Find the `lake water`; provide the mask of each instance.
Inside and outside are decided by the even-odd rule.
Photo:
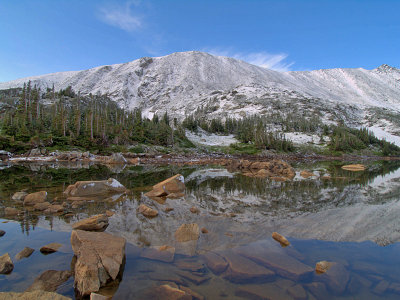
[[[106,231],[127,239],[126,260],[121,282],[102,289],[101,294],[114,294],[114,299],[154,299],[154,287],[166,283],[189,288],[206,299],[398,299],[400,295],[400,243],[400,162],[369,162],[367,172],[353,172],[341,170],[342,162],[324,162],[294,165],[297,175],[293,180],[284,182],[248,177],[217,166],[186,167],[168,166],[117,166],[110,168],[100,165],[65,164],[30,164],[14,166],[0,170],[0,202],[2,207],[24,208],[10,199],[14,193],[23,190],[30,192],[45,190],[49,193],[48,199],[63,203],[62,193],[68,185],[80,180],[102,180],[113,177],[132,191],[127,195],[119,195],[73,208],[69,206],[63,214],[45,216],[42,212],[26,211],[22,217],[0,219],[0,229],[7,232],[0,240],[0,256],[8,251],[15,264],[12,274],[0,276],[0,291],[23,291],[30,286],[36,277],[46,270],[70,270],[73,254],[70,244],[71,224],[83,218],[110,210],[115,212]],[[185,197],[156,202],[142,195],[153,185],[177,173],[184,175],[186,187]],[[182,245],[174,243],[174,232],[182,223],[197,223],[200,228],[206,228],[209,233],[200,233],[199,241]],[[150,247],[164,245],[176,246],[175,260],[169,263],[142,257],[143,252]],[[142,203],[157,209],[160,215],[150,220],[137,213],[137,207]],[[42,255],[38,248],[51,242],[58,242],[64,245],[57,253]],[[323,260],[336,263],[326,274],[318,275],[313,271],[316,263]],[[75,298],[72,277],[58,288],[58,293]],[[283,248],[270,237],[274,230],[284,235],[292,242],[289,247]],[[36,251],[28,258],[16,262],[13,257],[27,245]],[[210,268],[210,255],[230,264],[221,271]],[[306,179],[300,176],[300,170],[310,170],[316,175]],[[198,207],[199,213],[190,212],[191,207]],[[169,212],[164,211],[166,207],[174,208]]]

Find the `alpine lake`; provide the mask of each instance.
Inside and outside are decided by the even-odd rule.
[[[113,299],[163,299],[164,295],[157,295],[157,287],[164,284],[189,290],[194,299],[398,299],[400,295],[400,161],[365,161],[366,170],[357,172],[347,171],[340,167],[346,163],[335,161],[310,163],[292,163],[297,175],[291,180],[278,181],[267,178],[254,178],[213,165],[198,166],[150,165],[129,166],[74,163],[21,163],[4,166],[0,171],[0,229],[7,233],[0,238],[0,256],[8,252],[14,263],[14,270],[9,274],[0,276],[0,291],[24,292],[45,270],[70,270],[74,255],[70,241],[73,223],[108,210],[112,212],[106,232],[126,239],[125,261],[118,280],[101,289],[100,294],[113,296]],[[62,193],[67,186],[81,180],[105,180],[113,177],[127,188],[130,192],[73,206],[67,203],[64,212],[49,214],[24,208],[22,204],[11,199],[14,192],[25,191],[29,193],[43,190],[48,192],[48,201],[61,204],[66,201]],[[176,174],[183,174],[185,182],[185,196],[175,199],[152,200],[144,195],[154,185]],[[196,223],[202,230],[199,239],[183,246],[174,244],[174,234],[181,224]],[[148,248],[164,245],[176,247],[171,260],[146,258],[143,254]],[[74,280],[72,276],[57,288],[56,292],[75,299]],[[139,204],[144,204],[158,211],[158,216],[148,219],[137,211]],[[57,252],[45,255],[39,251],[40,247],[54,242],[64,245]],[[333,262],[333,266],[324,274],[316,274],[314,265],[321,261]],[[285,236],[291,243],[285,248],[270,237],[273,231]],[[18,260],[13,257],[25,247],[36,249],[30,257]],[[4,207],[14,207],[24,211],[22,215],[10,217],[4,215]],[[300,175],[301,170],[311,171],[314,175],[306,178]]]

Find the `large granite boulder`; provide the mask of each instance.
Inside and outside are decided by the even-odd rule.
[[[120,183],[116,179],[110,178],[108,180],[98,181],[79,181],[72,185],[69,185],[64,192],[65,197],[81,197],[102,196],[112,194],[121,193],[126,192],[127,189]]]
[[[72,225],[72,228],[76,230],[95,231],[104,231],[108,226],[109,225],[108,218],[105,214],[98,214],[100,215],[95,215],[89,218],[84,219]]]
[[[22,192],[17,192],[13,194],[12,199],[12,200],[17,201],[23,201],[24,199],[28,194],[28,193],[21,191]]]
[[[106,161],[106,163],[111,164],[127,164],[127,161],[125,157],[120,153],[113,153],[110,158]]]
[[[31,193],[25,196],[24,201],[24,205],[29,206],[34,206],[35,204],[45,202],[47,198],[47,192],[45,191],[38,191],[40,192]]]
[[[126,242],[124,238],[114,236],[104,232],[91,232],[80,230],[73,230],[71,236],[71,240],[72,248],[76,257],[76,262],[74,267],[75,287],[81,295],[90,295],[91,292],[96,292],[109,281],[116,280],[123,266],[125,254],[125,246]]]

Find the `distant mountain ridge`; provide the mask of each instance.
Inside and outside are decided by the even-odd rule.
[[[260,67],[232,58],[217,56],[202,52],[191,51],[175,53],[161,57],[146,57],[127,63],[96,67],[88,70],[63,72],[30,77],[0,83],[0,89],[20,87],[29,80],[43,89],[50,88],[54,85],[57,90],[70,86],[76,91],[80,90],[84,94],[106,93],[123,107],[130,109],[140,107],[148,115],[168,111],[171,115],[182,118],[199,107],[212,106],[210,117],[240,116],[257,113],[261,114],[267,110],[277,109],[283,112],[323,112],[324,122],[337,122],[341,120],[351,126],[365,126],[371,128],[378,136],[400,142],[400,70],[384,64],[374,70],[356,69],[332,69],[309,71],[278,72]]]

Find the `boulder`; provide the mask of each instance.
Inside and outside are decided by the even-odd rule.
[[[50,243],[40,248],[40,252],[46,254],[54,253],[54,252],[58,251],[58,249],[63,245],[59,243]]]
[[[0,274],[7,274],[11,273],[14,267],[13,263],[8,253],[3,254],[5,255],[0,256]]]
[[[120,193],[126,192],[126,188],[115,179],[109,178],[108,180],[98,181],[79,181],[72,185],[69,185],[64,192],[65,197],[86,197],[104,195]]]
[[[202,257],[205,262],[207,266],[214,274],[218,275],[225,271],[228,266],[228,262],[221,256],[215,253],[211,252],[207,252],[207,253],[202,256]]]
[[[6,207],[4,211],[6,216],[15,216],[21,213],[21,211],[15,208],[10,207]]]
[[[349,165],[345,165],[341,167],[342,169],[350,171],[356,171],[354,172],[360,171],[364,171],[366,169],[365,165],[359,164],[353,164]]]
[[[91,293],[90,296],[90,300],[112,300],[112,296],[106,296],[99,294],[95,293]]]
[[[153,186],[153,190],[149,191],[145,195],[149,197],[157,197],[166,196],[170,194],[176,194],[183,193],[185,189],[184,181],[184,177],[182,175],[178,174],[177,174]]]
[[[109,224],[107,215],[102,214],[98,214],[100,215],[95,215],[77,222],[72,225],[72,228],[75,230],[96,231],[103,231],[107,228]]]
[[[276,232],[273,232],[272,234],[272,238],[280,243],[282,247],[285,247],[290,245],[290,242],[283,236]]]
[[[25,196],[24,201],[24,205],[29,206],[34,206],[35,204],[45,202],[47,197],[47,192],[45,191],[38,191],[40,192],[31,193]]]
[[[332,262],[330,268],[326,273],[316,276],[316,280],[324,283],[330,291],[337,295],[343,294],[350,279],[350,275],[343,264],[336,262]]]
[[[31,157],[40,156],[42,155],[41,150],[40,148],[33,148],[35,149],[31,149],[28,156]]]
[[[17,192],[13,194],[12,199],[12,200],[17,201],[23,201],[27,194],[28,196],[28,193],[24,192]]]
[[[158,211],[149,207],[144,204],[142,204],[138,207],[137,211],[143,215],[143,216],[148,217],[150,218],[155,217],[158,215]]]
[[[241,283],[251,281],[262,281],[264,282],[272,279],[276,276],[274,272],[240,255],[236,254],[232,252],[226,252],[222,254],[225,259],[228,263],[228,267],[224,273],[222,274],[223,278],[235,283]]]
[[[26,258],[30,256],[34,251],[35,250],[29,247],[25,247],[23,250],[18,253],[15,257],[16,260],[21,260],[22,258]]]
[[[41,211],[43,211],[49,208],[52,205],[48,202],[40,202],[42,203],[37,203],[33,206],[34,210]]]
[[[1,230],[0,231],[0,237],[4,236],[6,233],[5,231]]]
[[[198,224],[194,223],[190,224],[183,224],[176,230],[175,235],[175,240],[178,242],[182,242],[193,241],[198,240],[199,236],[199,228]]]
[[[157,246],[146,248],[142,251],[140,256],[146,258],[153,260],[157,260],[165,262],[170,262],[174,261],[175,249],[174,247],[165,245],[163,246]]]
[[[90,295],[91,292],[96,292],[109,281],[116,280],[118,275],[121,271],[122,264],[124,263],[125,253],[125,246],[126,242],[124,238],[114,236],[104,232],[91,232],[80,230],[73,230],[71,236],[71,243],[73,251],[77,258],[74,270],[74,274],[75,280],[74,285],[81,295]]]
[[[31,299],[40,300],[71,300],[71,298],[52,292],[49,292],[37,290],[38,291],[26,292],[19,293],[17,292],[0,292],[0,299],[5,300],[33,300]]]
[[[332,263],[327,261],[319,261],[321,262],[317,262],[316,265],[315,270],[317,274],[322,274],[324,273],[331,267]]]
[[[58,286],[67,281],[71,276],[72,275],[70,271],[65,271],[47,270],[37,277],[34,281],[32,285],[28,287],[29,288],[25,291],[31,291],[40,290],[44,291],[53,292],[57,290]]]
[[[111,164],[127,164],[127,161],[124,156],[120,153],[113,153],[110,158],[106,161],[106,163]]]

